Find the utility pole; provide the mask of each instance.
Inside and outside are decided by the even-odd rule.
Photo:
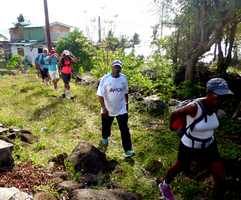
[[[164,19],[163,21],[164,15],[164,4],[162,4],[161,13],[161,39],[163,35],[163,27]]]
[[[98,16],[98,36],[99,36],[98,41],[99,45],[101,42],[101,23],[100,16]]]
[[[50,31],[49,24],[48,8],[47,0],[44,0],[44,5],[45,19],[45,26],[47,41],[48,48],[50,52],[52,46],[51,43]]]

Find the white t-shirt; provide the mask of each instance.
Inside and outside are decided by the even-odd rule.
[[[126,105],[125,96],[128,92],[128,84],[126,76],[122,74],[121,73],[119,77],[116,77],[118,78],[112,77],[111,72],[107,74],[101,78],[98,88],[97,93],[98,96],[102,96],[104,99],[105,106],[109,112],[109,116],[116,116],[127,113]]]

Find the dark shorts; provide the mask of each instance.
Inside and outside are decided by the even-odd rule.
[[[65,84],[69,84],[69,83],[71,79],[71,74],[66,74],[62,73],[62,75],[61,73],[62,79]]]
[[[46,68],[42,68],[44,69],[40,69],[40,71],[42,79],[48,78],[48,69]]]
[[[205,165],[207,164],[207,165],[213,162],[214,161],[220,160],[220,157],[217,146],[216,141],[213,142],[213,143],[206,148],[202,149],[194,149],[187,147],[181,142],[180,142],[178,154],[178,160],[182,162],[184,165],[189,166],[189,165],[191,162],[192,161],[196,161],[200,162]]]

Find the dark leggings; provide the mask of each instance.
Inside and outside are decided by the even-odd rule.
[[[178,158],[177,160],[172,167],[170,167],[166,174],[165,179],[166,182],[169,183],[175,178],[177,174],[183,171],[188,171],[192,160],[200,160],[198,161],[208,167],[213,176],[215,183],[215,190],[216,188],[215,195],[215,199],[220,199],[220,200],[224,198],[225,188],[225,172],[223,163],[220,158],[215,140],[210,146],[204,149],[192,149],[185,146],[181,143],[180,143],[179,147]]]
[[[121,133],[122,145],[125,151],[133,149],[132,148],[131,138],[128,126],[128,113],[116,116],[119,128]],[[102,137],[106,139],[107,138],[111,135],[111,126],[113,121],[115,117],[107,116],[103,116],[103,114],[101,118],[102,120]]]

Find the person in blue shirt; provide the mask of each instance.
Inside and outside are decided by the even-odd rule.
[[[58,62],[58,56],[54,48],[52,48],[48,57],[49,59],[49,65],[48,70],[49,76],[54,86],[54,88],[56,91],[58,87],[57,84],[59,80]]]
[[[40,53],[35,60],[35,63],[38,67],[43,81],[47,86],[49,81],[49,76],[48,71],[49,65],[48,50],[49,49],[45,48],[43,49],[43,53]]]

